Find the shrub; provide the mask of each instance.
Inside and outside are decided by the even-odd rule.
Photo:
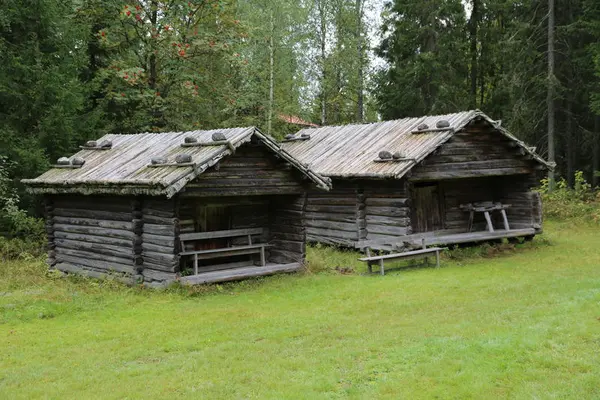
[[[0,230],[14,239],[8,239],[0,237],[0,259],[8,259],[23,258],[24,254],[29,254],[33,256],[38,256],[43,251],[44,243],[44,220],[30,216],[23,210],[19,208],[19,197],[12,186],[8,171],[9,162],[5,157],[0,157]]]
[[[587,222],[600,223],[600,192],[585,181],[582,170],[575,173],[575,183],[573,188],[569,187],[567,181],[563,178],[556,183],[556,188],[551,193],[549,190],[548,180],[544,178],[538,191],[541,193],[544,204],[544,215],[547,217],[562,220],[576,220],[579,222]]]

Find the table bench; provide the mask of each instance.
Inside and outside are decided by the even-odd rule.
[[[243,255],[248,255],[259,254],[261,266],[266,266],[265,249],[270,244],[262,243],[253,243],[252,236],[263,234],[263,228],[252,228],[248,229],[239,229],[227,230],[181,234],[180,239],[182,252],[180,252],[180,256],[193,256],[194,266],[194,275],[198,275],[198,261],[215,258]],[[247,244],[243,245],[230,246],[215,249],[197,250],[185,250],[187,244],[201,240],[218,239],[224,238],[247,238]]]
[[[462,204],[458,207],[462,210],[469,212],[468,232],[472,231],[475,212],[480,212],[484,214],[489,232],[495,232],[491,219],[490,212],[496,211],[500,211],[501,215],[502,215],[504,227],[507,232],[510,228],[506,212],[506,209],[510,208],[511,204],[505,204],[491,201],[489,202],[485,202]]]
[[[380,274],[385,275],[384,262],[387,260],[404,259],[421,258],[425,258],[425,262],[428,263],[428,256],[436,254],[436,267],[439,268],[440,264],[440,252],[444,248],[435,247],[416,250],[399,253],[393,253],[382,255],[371,256],[370,249],[368,246],[365,250],[367,257],[359,258],[359,261],[366,262],[367,264],[369,273],[372,273],[372,266],[374,262],[378,262],[380,269]]]

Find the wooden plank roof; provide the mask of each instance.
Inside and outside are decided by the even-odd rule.
[[[531,148],[511,134],[498,123],[479,110],[472,110],[452,114],[403,119],[367,124],[355,124],[340,126],[330,126],[313,129],[307,128],[298,132],[294,135],[297,139],[310,134],[310,140],[288,140],[281,146],[299,160],[323,176],[354,178],[401,178],[420,162],[453,136],[457,132],[466,127],[471,121],[483,119],[495,128],[498,133],[507,137],[547,168],[554,168]],[[394,162],[376,162],[378,154],[382,149],[392,153],[399,152],[403,155],[403,160]],[[422,123],[434,129],[438,121],[447,120],[450,125],[447,130],[435,130],[428,132],[413,134]]]
[[[132,135],[108,134],[97,141],[110,140],[113,144],[111,150],[97,150],[83,149],[70,158],[81,157],[86,161],[83,167],[77,169],[63,168],[53,168],[36,178],[22,180],[32,193],[76,193],[89,194],[96,193],[165,195],[170,198],[184,188],[186,184],[223,158],[233,153],[237,148],[255,137],[269,149],[288,162],[322,189],[328,190],[331,186],[331,179],[323,177],[301,163],[288,153],[271,137],[262,133],[255,127],[183,132],[153,133],[144,133]],[[190,154],[192,161],[186,165],[151,167],[151,159],[157,157],[167,158],[171,163],[178,154]],[[228,141],[219,145],[188,147],[182,147],[185,137],[192,137],[201,143],[210,143],[215,132],[222,132]]]

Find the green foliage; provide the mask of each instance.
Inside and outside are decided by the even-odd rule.
[[[464,32],[465,22],[465,11],[460,0],[439,0],[424,2],[416,2],[408,0],[395,0],[385,11],[382,32],[384,38],[377,53],[389,63],[389,69],[380,72],[378,79],[377,96],[380,111],[386,120],[406,116],[419,116],[434,113],[442,113],[467,108],[468,94],[465,81],[467,74],[465,59],[466,51],[466,42]]]
[[[582,171],[575,172],[575,183],[573,188],[569,187],[567,181],[563,178],[557,182],[555,190],[549,192],[547,179],[542,180],[539,190],[542,195],[545,216],[562,220],[569,220],[580,223],[591,223],[600,224],[600,191],[593,188],[585,179]]]
[[[44,224],[43,220],[27,215],[27,212],[19,208],[19,197],[15,189],[11,187],[11,181],[9,178],[8,165],[10,164],[5,157],[0,156],[0,231],[3,231],[10,236],[26,237],[27,242],[31,242],[35,246],[40,246],[44,239]],[[14,246],[18,249],[23,249],[23,243],[19,242]],[[2,243],[2,249],[8,249],[9,243]],[[3,253],[0,250],[0,257]]]
[[[9,0],[3,2],[0,18],[0,99],[0,156],[6,156],[15,163],[10,172],[12,178],[30,177],[43,171],[48,166],[48,159],[55,159],[70,152],[79,135],[80,129],[85,131],[85,121],[79,114],[85,101],[85,93],[78,76],[79,70],[86,60],[85,50],[81,45],[81,25],[71,23],[73,2],[44,0],[29,2]]]

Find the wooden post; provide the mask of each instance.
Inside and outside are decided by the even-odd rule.
[[[488,211],[484,211],[484,215],[487,223],[489,232],[494,232],[494,227],[493,227],[489,212]]]
[[[371,252],[369,247],[367,247],[365,248],[365,252],[367,256],[367,257],[371,257]],[[372,271],[372,265],[370,261],[367,262],[368,271],[371,275]]]
[[[198,275],[198,254],[194,254],[194,275]]]
[[[437,250],[436,253],[436,268],[439,268],[440,266],[440,257],[439,250]]]
[[[383,276],[385,274],[384,269],[384,260],[382,259],[379,260],[380,268],[380,274]]]
[[[468,228],[468,232],[471,232],[472,230],[474,218],[474,212],[475,211],[471,210],[469,216]]]
[[[504,227],[507,232],[508,230],[509,232],[510,228],[508,221],[507,216],[505,209],[502,209],[500,210],[503,218]]]
[[[265,250],[264,246],[260,248],[260,256],[261,266],[263,266],[263,268],[266,264],[265,255]]]

